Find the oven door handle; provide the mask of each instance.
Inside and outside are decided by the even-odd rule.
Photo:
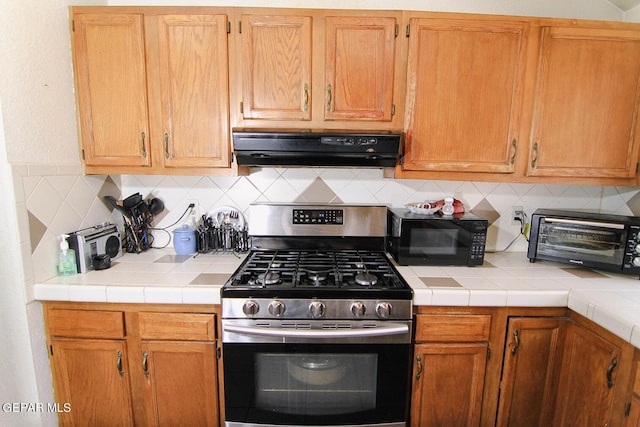
[[[287,338],[350,338],[380,336],[395,335],[410,333],[408,324],[395,324],[387,326],[379,326],[367,328],[349,329],[302,329],[282,328],[260,327],[233,325],[224,325],[224,331],[233,333],[263,336]]]

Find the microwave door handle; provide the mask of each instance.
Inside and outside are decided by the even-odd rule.
[[[409,332],[409,326],[405,324],[395,324],[393,325],[359,329],[333,330],[293,329],[287,328],[272,328],[232,325],[224,325],[224,330],[227,332],[252,335],[285,338],[353,338],[405,334]]]
[[[615,223],[597,222],[578,220],[565,219],[553,218],[547,218],[543,219],[547,222],[566,224],[581,225],[601,227],[605,228],[618,229],[624,229],[626,225]]]

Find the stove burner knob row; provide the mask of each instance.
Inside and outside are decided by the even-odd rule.
[[[242,309],[243,313],[248,316],[252,316],[258,313],[259,311],[259,304],[256,302],[252,300],[248,300],[243,304]]]
[[[364,317],[366,310],[365,304],[359,301],[355,301],[357,302],[353,302],[350,309],[352,313],[355,317]]]
[[[390,317],[392,308],[391,304],[387,302],[378,302],[376,306],[376,314],[381,318],[386,318]]]
[[[268,309],[269,312],[272,316],[279,317],[283,315],[285,311],[285,304],[280,301],[276,300],[269,304]]]
[[[313,319],[314,318],[323,318],[326,312],[326,307],[324,303],[318,301],[314,301],[310,303],[309,307],[309,311]]]

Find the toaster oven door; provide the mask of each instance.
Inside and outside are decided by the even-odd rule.
[[[625,256],[627,237],[627,230],[625,224],[599,222],[547,217],[541,220],[538,227],[536,258],[552,260],[590,267],[603,268],[610,270],[621,270]]]

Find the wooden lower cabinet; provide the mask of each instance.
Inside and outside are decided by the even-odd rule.
[[[416,345],[415,350],[414,383],[413,388],[411,425],[415,427],[428,426],[475,426],[480,425],[481,406],[488,347],[487,343],[435,343]]]
[[[627,408],[631,401],[628,391],[633,367],[634,349],[630,344],[580,316],[572,314],[572,319],[568,326],[559,381],[557,404],[555,414],[555,426],[614,426],[623,425]]]
[[[60,425],[78,426],[97,425],[121,426],[130,425],[163,426],[179,425],[200,426],[220,426],[218,372],[217,309],[212,306],[189,306],[187,313],[185,306],[70,303],[45,302],[44,307],[56,399],[61,405],[68,404],[70,411],[60,413]]]
[[[492,324],[492,311],[481,311],[476,313],[463,310],[428,308],[420,307],[416,319],[416,344],[414,350],[414,357],[411,410],[411,427],[445,426],[481,426],[483,395],[485,388],[485,373],[487,365]]]
[[[129,370],[126,359],[126,343],[122,340],[75,339],[53,338],[51,342],[51,356],[56,389],[56,401],[61,405],[60,424],[64,426],[80,426],[97,425],[122,426],[133,425],[133,417],[129,377]],[[65,408],[65,404],[69,404],[68,412]]]
[[[542,427],[552,425],[556,397],[558,374],[561,359],[564,327],[567,319],[561,318],[529,317],[514,317],[508,319],[507,338],[503,364],[497,420],[496,426]]]
[[[566,309],[492,308],[417,307],[413,375],[411,425],[415,427],[446,426],[543,426],[553,425],[554,408],[566,318]]]

